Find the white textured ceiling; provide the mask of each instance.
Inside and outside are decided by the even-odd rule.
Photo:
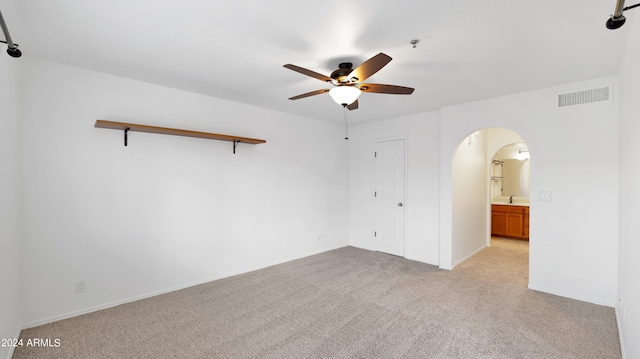
[[[291,102],[288,97],[328,87],[325,83],[281,67],[289,62],[328,76],[341,62],[350,61],[357,65],[381,51],[394,59],[366,82],[415,87],[415,92],[410,96],[363,93],[360,98],[360,109],[348,112],[350,123],[387,119],[436,109],[450,105],[604,76],[617,74],[627,32],[624,27],[615,31],[606,29],[604,23],[615,8],[614,0],[539,0],[535,1],[489,0],[444,1],[440,0],[339,0],[310,1],[292,0],[238,0],[232,1],[190,0],[0,0],[0,5],[13,37],[24,54],[248,104],[333,122],[343,122],[342,107],[334,103],[328,93]],[[413,39],[421,40],[416,49],[408,43]]]

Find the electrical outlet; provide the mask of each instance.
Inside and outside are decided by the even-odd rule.
[[[86,287],[86,280],[80,280],[75,282],[76,292],[77,293],[81,293],[86,292],[87,288]]]

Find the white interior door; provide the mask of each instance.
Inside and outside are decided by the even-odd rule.
[[[405,174],[405,141],[402,139],[389,141],[375,142],[375,178],[374,211],[375,215],[374,224],[374,245],[376,250],[404,257],[405,247]]]

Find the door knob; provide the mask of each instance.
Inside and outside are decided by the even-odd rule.
[[[402,201],[401,203],[400,201],[398,204],[399,207],[402,207],[403,205]]]

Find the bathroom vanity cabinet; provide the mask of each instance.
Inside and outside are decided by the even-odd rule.
[[[529,206],[509,205],[500,205],[492,204],[491,221],[491,235],[493,236],[529,240]]]

